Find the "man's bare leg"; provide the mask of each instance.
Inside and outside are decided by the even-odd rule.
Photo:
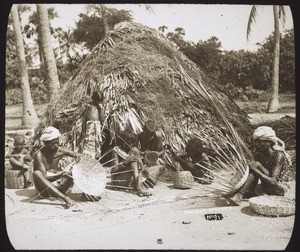
[[[140,196],[150,196],[153,194],[147,190],[143,188],[142,188],[141,184],[139,180],[138,171],[138,163],[136,162],[132,162],[131,164],[131,168],[133,172],[134,180],[134,190],[138,191],[137,192],[137,195]]]
[[[75,204],[75,201],[71,199],[67,196],[61,192],[49,181],[48,181],[40,171],[35,171],[34,174],[33,173],[36,188],[41,195],[43,196],[42,193],[46,189],[50,191],[52,195],[63,200],[66,204],[67,209]]]

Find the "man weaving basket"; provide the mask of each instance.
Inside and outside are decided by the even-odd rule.
[[[157,183],[158,179],[163,172],[165,167],[157,163],[158,159],[158,156],[164,153],[161,136],[155,129],[155,124],[151,119],[145,123],[144,131],[137,136],[129,131],[123,132],[122,137],[119,137],[118,144],[114,149],[113,153],[115,162],[115,166],[111,171],[113,184],[120,186],[133,187],[138,196],[151,196],[152,194],[148,189],[153,187]],[[140,145],[141,151],[136,147]],[[151,156],[148,160],[147,157]]]
[[[249,165],[250,173],[246,181],[239,191],[232,197],[230,199],[239,204],[243,197],[246,193],[251,196],[256,196],[256,194],[264,194],[282,196],[286,193],[289,187],[286,183],[292,179],[292,174],[289,168],[291,164],[290,156],[286,153],[284,142],[277,137],[274,130],[270,127],[266,126],[261,126],[256,129],[253,134],[253,141],[255,149],[254,152],[254,160]],[[257,185],[260,178],[261,184]]]
[[[134,145],[140,149],[143,162],[149,175],[147,181],[152,188],[156,184],[161,174],[164,172],[165,166],[158,163],[158,158],[164,154],[165,152],[163,145],[162,135],[160,131],[156,130],[156,121],[150,119],[145,122],[142,132],[137,135],[137,140]]]
[[[203,184],[211,184],[214,178],[211,172],[210,173],[211,167],[211,163],[207,155],[204,151],[204,148],[201,140],[197,138],[191,138],[188,142],[185,149],[187,154],[177,156],[174,152],[170,151],[173,156],[174,160],[175,160],[180,164],[183,169],[183,170],[187,170],[191,172],[197,182]],[[207,169],[203,169],[204,166]]]
[[[70,176],[68,171],[64,170],[59,172],[58,166],[59,162],[64,156],[68,156],[73,157],[77,159],[81,157],[81,154],[72,151],[58,146],[60,134],[59,130],[51,126],[44,129],[40,138],[41,142],[45,145],[39,149],[34,155],[34,172],[33,176],[34,180],[34,184],[38,193],[43,197],[56,197],[62,199],[66,204],[67,209],[76,203],[65,194],[73,185],[73,180]]]

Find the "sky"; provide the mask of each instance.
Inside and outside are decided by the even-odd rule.
[[[256,22],[253,24],[249,40],[246,39],[246,33],[249,14],[252,6],[250,5],[219,5],[213,4],[209,5],[199,4],[151,4],[152,11],[147,10],[144,4],[105,4],[110,8],[130,10],[134,21],[156,29],[160,26],[166,25],[168,28],[165,32],[174,32],[175,28],[180,27],[184,29],[185,33],[184,40],[196,43],[201,40],[204,41],[213,36],[217,37],[221,42],[223,50],[239,50],[243,49],[252,51],[257,49],[256,43],[263,43],[266,38],[271,34],[274,29],[273,14],[272,5],[262,5],[258,6]],[[78,14],[84,10],[84,4],[50,4],[58,13],[59,17],[52,21],[52,27],[61,27],[66,30],[76,28],[75,23],[78,19]],[[286,16],[286,20],[283,28],[282,21],[280,27],[281,31],[293,28],[293,18],[289,6],[285,6]]]

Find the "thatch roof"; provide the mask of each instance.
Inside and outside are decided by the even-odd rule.
[[[242,138],[246,139],[251,132],[250,124],[246,114],[240,110],[236,104],[227,96],[189,59],[175,48],[173,44],[160,33],[155,30],[139,24],[126,22],[118,24],[93,50],[79,67],[76,74],[62,87],[57,98],[50,102],[44,120],[37,130],[39,131],[45,126],[54,124],[63,132],[69,132],[73,138],[75,125],[79,129],[85,104],[89,99],[94,90],[101,90],[104,94],[104,102],[106,110],[106,125],[111,131],[118,132],[128,127],[135,133],[140,133],[144,121],[150,118],[156,119],[158,125],[163,132],[164,140],[178,150],[182,150],[190,137],[200,134],[207,137],[215,138],[215,132],[226,125],[212,104],[211,98],[222,114],[233,126]]]

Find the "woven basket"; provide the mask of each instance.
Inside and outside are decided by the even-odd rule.
[[[194,181],[193,175],[192,175],[190,171],[181,171],[177,173],[176,174],[174,178],[174,187],[180,189],[187,189],[192,188]]]
[[[21,171],[19,170],[6,170],[5,173],[5,187],[9,189],[23,189],[25,186],[25,181],[24,176],[23,176]],[[30,171],[30,176],[32,180],[32,171]]]
[[[265,196],[254,197],[249,199],[249,203],[252,209],[256,212],[263,215],[272,216],[287,216],[295,214],[295,200],[282,196],[277,196],[263,195]]]
[[[106,172],[102,165],[96,160],[91,157],[87,155],[83,155],[79,163],[74,163],[72,167],[72,174],[74,181],[74,183],[78,186],[81,191],[87,194],[96,196],[100,196],[103,192],[106,186]]]

